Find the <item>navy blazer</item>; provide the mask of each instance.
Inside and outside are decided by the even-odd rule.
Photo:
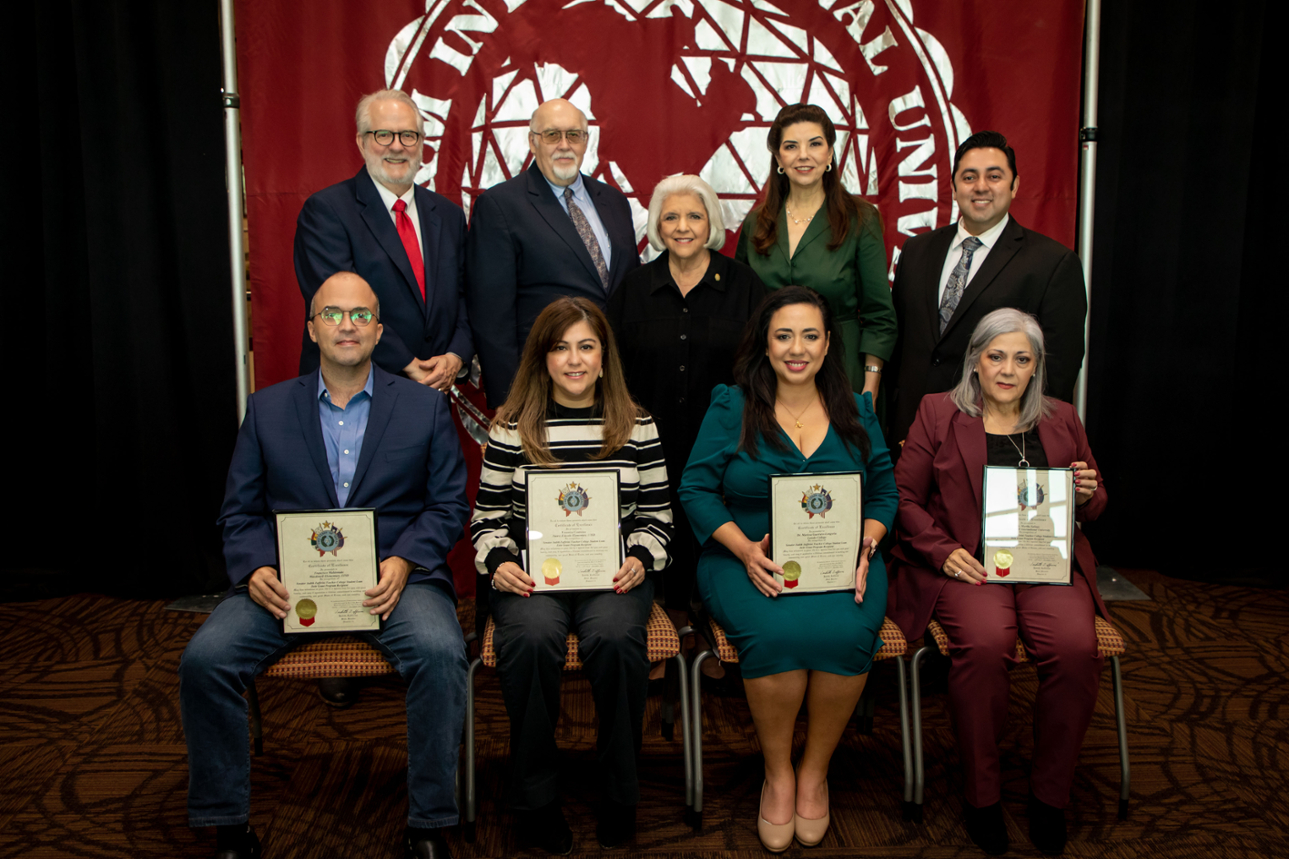
[[[1036,316],[1043,330],[1047,355],[1047,394],[1069,402],[1084,358],[1084,322],[1088,306],[1080,258],[1062,244],[1039,233],[1024,228],[1012,217],[967,287],[943,335],[939,329],[939,283],[945,260],[958,229],[957,223],[911,238],[901,251],[891,293],[897,320],[898,339],[886,376],[890,430],[887,437],[895,451],[906,436],[924,395],[950,390],[960,378],[971,334],[982,317],[999,308],[1014,307]]]
[[[370,413],[346,507],[376,509],[381,560],[394,554],[417,565],[408,582],[436,580],[453,592],[453,577],[445,562],[449,551],[461,536],[470,512],[466,497],[466,470],[446,396],[411,381],[375,368]],[[228,575],[235,586],[261,566],[277,567],[276,529],[272,510],[339,508],[325,451],[318,406],[318,371],[252,393],[232,458],[220,517]]]
[[[374,363],[391,373],[400,373],[415,358],[426,359],[452,351],[468,365],[475,351],[464,302],[464,252],[466,224],[462,210],[441,195],[416,185],[414,190],[426,277],[426,295],[423,299],[398,231],[365,165],[351,178],[315,193],[305,203],[298,218],[294,244],[294,261],[297,279],[307,310],[316,291],[326,279],[337,272],[352,271],[366,279],[378,297],[384,333],[373,354]],[[306,329],[303,335],[299,370],[302,375],[319,368],[319,354]]]
[[[589,298],[603,309],[609,296],[627,272],[640,264],[630,206],[619,190],[583,175],[582,179],[608,235],[611,247],[608,291],[603,286],[588,250],[539,168],[534,164],[529,170],[484,192],[473,204],[466,255],[468,288],[467,301],[489,406],[495,408],[503,403],[516,371],[523,346],[538,314],[554,299],[564,295]]]

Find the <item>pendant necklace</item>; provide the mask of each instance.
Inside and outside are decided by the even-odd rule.
[[[816,391],[816,398],[811,400],[805,408],[797,415],[793,417],[795,427],[799,429],[804,427],[804,425],[800,419],[800,416],[807,410],[814,405],[814,401],[818,399],[818,394]],[[780,405],[787,411],[788,411],[787,407],[781,403],[777,403],[776,405]],[[791,415],[791,411],[787,412]]]
[[[788,216],[793,222],[794,224],[799,225],[803,223],[809,224],[818,213],[818,209],[813,213],[810,216],[799,219],[793,216],[791,210],[787,209],[785,204],[785,210]]]
[[[1024,433],[1022,433],[1022,444],[1018,447],[1010,434],[1006,436],[1021,457],[1017,467],[1026,468],[1030,467],[1030,464],[1025,456],[1024,450],[1025,440]]]

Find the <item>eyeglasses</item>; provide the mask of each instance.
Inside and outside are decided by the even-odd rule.
[[[413,146],[417,144],[423,136],[417,131],[406,130],[397,132],[382,129],[380,130],[368,131],[364,133],[372,135],[376,143],[382,146],[387,146],[391,144],[396,134],[404,146]]]
[[[338,326],[346,314],[354,325],[358,327],[364,327],[371,323],[376,317],[375,313],[370,309],[363,307],[354,308],[347,311],[336,307],[328,306],[311,318],[320,318],[324,324],[330,327]]]
[[[560,142],[561,137],[566,138],[570,145],[576,146],[587,140],[589,136],[587,132],[579,129],[574,129],[566,131],[562,131],[557,129],[550,129],[540,132],[529,132],[540,137],[547,145],[556,145]]]

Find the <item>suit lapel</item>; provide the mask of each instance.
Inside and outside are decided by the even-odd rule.
[[[636,247],[622,247],[614,243],[613,238],[615,232],[626,232],[635,237],[635,229],[633,224],[620,225],[616,222],[614,209],[605,195],[605,186],[584,176],[583,181],[607,235],[611,246],[608,289],[620,281],[619,272],[623,270],[631,256],[639,253]]]
[[[981,294],[988,289],[1007,264],[1022,247],[1024,240],[1024,230],[1016,222],[1014,218],[1010,218],[995,244],[986,257],[976,275],[970,282],[965,290],[952,318],[945,330],[946,337]]]
[[[929,342],[933,344],[938,343],[941,338],[939,324],[940,278],[949,250],[958,231],[955,223],[932,235],[923,263],[927,267],[919,280],[910,280],[911,283],[922,282],[922,299],[925,306],[924,318],[929,324]]]
[[[528,170],[528,186],[529,198],[537,212],[571,249],[596,284],[600,282],[599,274],[584,243],[573,224],[571,218],[556,198],[553,190],[539,169],[534,165]]]
[[[352,503],[358,496],[358,492],[362,482],[376,453],[393,412],[398,395],[394,390],[394,378],[377,367],[374,371],[372,400],[361,450],[348,497]]]
[[[808,225],[797,245],[796,252],[792,255],[794,259],[801,255],[807,246],[827,233],[831,234],[831,229],[827,218],[826,203]],[[785,240],[785,252],[788,246],[787,237],[787,219],[785,206],[785,213],[781,216],[783,233]],[[825,215],[821,219],[820,215]]]
[[[414,191],[416,196],[418,219],[421,225],[422,251],[425,272],[426,293],[424,303],[427,317],[429,313],[432,280],[432,273],[437,270],[437,250],[439,246],[442,222],[436,210],[436,204],[429,192],[417,185]],[[415,289],[419,296],[419,285]]]
[[[970,416],[960,411],[955,411],[952,423],[956,443],[967,473],[967,478],[975,499],[975,510],[983,509],[982,493],[983,471],[987,461],[987,441],[982,418]]]
[[[297,385],[293,392],[297,415],[306,447],[327,493],[332,508],[340,507],[329,465],[327,461],[318,408],[317,395],[320,373],[320,369],[297,380]]]
[[[1040,420],[1037,426],[1038,435],[1050,468],[1057,468],[1065,467],[1074,461],[1076,449],[1073,440],[1066,430],[1066,426],[1055,420]]]
[[[403,276],[405,285],[412,293],[417,301],[422,301],[420,286],[417,282],[405,249],[390,214],[385,210],[384,203],[364,165],[360,170],[356,180],[357,191],[356,196],[363,221]],[[421,214],[423,238],[428,241],[428,231],[424,230],[425,218]],[[418,198],[418,213],[420,213],[420,202]]]

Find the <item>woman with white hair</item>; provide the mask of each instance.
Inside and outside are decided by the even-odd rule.
[[[1001,805],[1001,774],[998,745],[1008,708],[1008,671],[1014,664],[1018,634],[1038,670],[1034,754],[1030,779],[1029,830],[1034,845],[1046,853],[1061,853],[1067,840],[1064,816],[1078,754],[1095,705],[1102,664],[1094,631],[1094,615],[1108,616],[1095,584],[1096,560],[1082,530],[1075,528],[1071,586],[1009,584],[985,587],[985,570],[980,560],[983,466],[1073,467],[1077,521],[1095,520],[1107,503],[1083,426],[1071,405],[1044,397],[1046,355],[1042,330],[1032,315],[1005,307],[983,317],[970,338],[961,381],[952,391],[924,396],[894,472],[899,493],[894,555],[899,561],[889,591],[888,615],[911,641],[922,636],[934,615],[950,639],[949,695],[964,773],[966,825],[975,844],[994,856],[1009,848]]]
[[[656,421],[670,475],[682,474],[716,384],[733,384],[733,356],[747,321],[767,290],[752,269],[717,252],[727,238],[719,200],[711,187],[696,175],[675,175],[662,180],[654,190],[649,209],[647,233],[652,246],[661,253],[654,261],[629,273],[610,299],[607,314],[617,339],[628,390]],[[672,506],[677,525],[670,550],[674,561],[664,577],[665,606],[675,613],[689,609],[699,548],[672,487]]]

